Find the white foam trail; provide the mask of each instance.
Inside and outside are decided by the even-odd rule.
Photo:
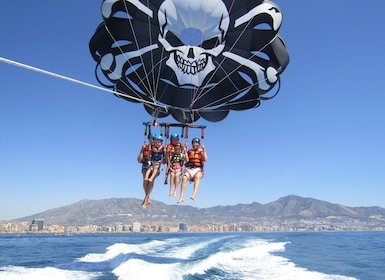
[[[117,243],[108,247],[105,253],[97,254],[88,254],[72,263],[66,264],[68,270],[54,268],[29,268],[10,266],[0,268],[0,280],[7,280],[68,280],[83,280],[100,279],[104,272],[112,273],[120,280],[139,279],[143,280],[164,279],[177,280],[189,276],[199,276],[200,278],[211,279],[276,280],[309,280],[349,280],[356,279],[344,276],[326,274],[299,267],[288,259],[274,254],[274,252],[283,252],[288,242],[278,242],[255,238],[247,239],[234,236],[202,238],[198,236],[182,236],[178,238],[172,238],[160,241],[156,240],[141,244],[133,244]],[[103,272],[94,272],[96,270]]]
[[[307,270],[297,266],[285,258],[271,253],[284,251],[287,242],[273,242],[257,239],[237,243],[232,240],[231,243],[224,244],[226,248],[218,248],[218,253],[210,254],[206,257],[202,259],[188,261],[189,257],[193,257],[195,252],[206,247],[220,239],[213,239],[201,242],[197,239],[192,239],[187,242],[185,238],[180,240],[166,241],[165,245],[170,247],[163,251],[159,251],[153,255],[158,258],[173,257],[177,260],[182,260],[173,263],[156,263],[140,259],[131,259],[121,262],[113,271],[119,280],[138,279],[154,279],[154,275],[159,279],[183,279],[184,276],[191,275],[197,275],[211,279],[219,279],[218,276],[210,275],[209,269],[224,272],[226,279],[263,280],[267,279],[272,280],[276,279],[297,280],[307,279],[322,280],[340,279],[342,280],[355,279],[337,275],[330,275]]]
[[[132,253],[141,254],[145,255],[157,250],[165,245],[165,241],[157,241],[155,240],[150,242],[142,244],[133,244],[117,243],[108,247],[106,253],[96,254],[97,253],[89,254],[77,260],[83,262],[99,262],[111,260],[119,255]]]
[[[226,272],[226,277],[232,279],[256,280],[260,279],[279,280],[283,279],[288,280],[306,280],[310,279],[314,280],[349,279],[355,279],[337,275],[330,275],[317,272],[309,271],[303,268],[297,266],[284,257],[276,256],[270,253],[284,250],[287,243],[281,242],[270,242],[263,240],[253,240],[248,242],[244,243],[244,247],[225,252],[220,252],[210,256],[203,260],[194,264],[189,264],[190,267],[186,267],[185,271],[190,275],[199,274],[203,275],[211,268],[219,269]]]
[[[190,239],[189,241],[191,242],[186,242],[185,238],[175,240],[168,242],[169,247],[168,245],[167,251],[163,252],[164,256],[169,257],[177,257],[178,259],[182,259],[186,260],[192,257],[197,251],[205,248],[209,245],[211,244],[219,241],[225,239],[225,237],[222,238],[216,238],[205,241],[202,241],[198,238]]]
[[[103,275],[102,273],[94,272],[72,271],[63,270],[50,267],[42,268],[29,268],[14,266],[9,266],[5,267],[0,267],[0,279],[3,280],[53,280],[51,279],[58,280],[88,280],[95,279]]]
[[[191,257],[196,251],[206,247],[210,244],[221,240],[225,238],[219,238],[211,239],[207,241],[202,241],[198,239],[191,239],[191,243],[186,246],[186,239],[174,238],[161,241],[156,240],[141,244],[135,244],[117,243],[108,247],[105,253],[90,253],[85,256],[78,259],[79,262],[99,262],[108,261],[113,259],[120,255],[125,254],[133,253],[141,255],[152,255],[162,253],[163,257],[177,258],[182,259],[187,259]]]
[[[117,276],[119,280],[126,280],[139,279],[144,280],[163,279],[161,280],[167,279],[174,280],[181,279],[181,271],[178,269],[179,265],[178,263],[170,264],[161,264],[151,263],[141,260],[136,259],[132,259],[120,265],[120,266],[113,270],[113,273]]]

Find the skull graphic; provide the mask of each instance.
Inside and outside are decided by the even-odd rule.
[[[166,63],[175,73],[180,85],[192,85],[197,87],[201,86],[206,76],[216,68],[212,60],[212,56],[217,57],[223,50],[225,46],[225,36],[228,30],[229,24],[229,15],[225,5],[221,0],[212,0],[205,2],[205,5],[201,5],[202,1],[186,0],[165,0],[159,8],[158,16],[160,31],[158,41],[170,55]],[[187,20],[183,15],[187,9],[194,10],[194,16]]]

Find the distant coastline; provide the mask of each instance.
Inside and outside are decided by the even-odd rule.
[[[266,204],[255,203],[230,206],[219,206],[208,208],[198,208],[186,205],[170,205],[157,201],[153,201],[150,207],[144,210],[140,206],[141,200],[133,198],[115,198],[99,200],[83,200],[67,206],[57,208],[30,216],[10,221],[0,221],[0,233],[9,233],[13,234],[32,233],[65,234],[65,228],[74,234],[81,233],[107,233],[172,232],[304,232],[327,231],[385,231],[385,209],[380,207],[349,207],[309,198],[290,195]]]

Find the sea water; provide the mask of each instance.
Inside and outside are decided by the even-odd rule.
[[[311,232],[307,233],[153,233],[131,234],[81,234],[69,236],[39,235],[0,235],[0,280],[37,279],[41,280],[94,279],[106,280],[113,279],[154,279],[158,280],[167,279],[282,279],[385,279],[385,232]]]

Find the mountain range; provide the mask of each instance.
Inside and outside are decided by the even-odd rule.
[[[368,219],[373,216],[385,220],[385,208],[377,207],[350,207],[319,200],[312,198],[306,198],[293,195],[289,195],[272,202],[265,204],[254,202],[250,204],[240,204],[229,206],[218,206],[206,208],[199,208],[187,205],[168,205],[162,202],[153,200],[151,204],[145,209],[141,208],[142,200],[131,198],[114,198],[98,200],[82,200],[73,204],[49,210],[36,214],[14,220],[18,222],[23,221],[31,221],[34,219],[44,219],[46,224],[69,225],[97,225],[130,224],[134,221],[144,223],[152,223],[157,222],[170,223],[183,222],[193,224],[222,223],[238,223],[243,222],[252,223],[262,219],[282,219],[280,220],[312,219],[334,217],[343,217],[355,219]]]

